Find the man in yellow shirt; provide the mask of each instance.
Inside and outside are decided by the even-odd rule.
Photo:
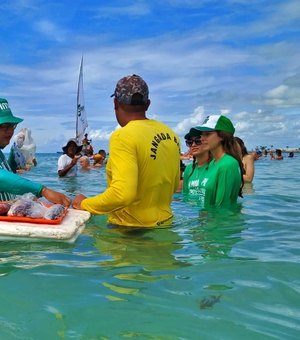
[[[114,94],[114,107],[117,121],[121,127],[111,135],[109,150],[109,157],[106,168],[108,187],[104,192],[96,196],[87,198],[83,195],[76,196],[73,202],[73,208],[86,210],[93,214],[109,214],[109,223],[119,225],[135,227],[152,227],[171,224],[173,215],[171,208],[172,198],[178,187],[180,175],[180,152],[179,137],[166,125],[161,122],[146,118],[146,112],[150,104],[148,87],[145,81],[137,75],[123,77],[118,81]]]

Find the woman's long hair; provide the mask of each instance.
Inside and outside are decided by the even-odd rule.
[[[216,131],[218,135],[222,140],[221,143],[223,147],[226,154],[228,154],[237,160],[240,168],[241,180],[242,185],[241,185],[239,193],[239,196],[242,197],[242,189],[244,185],[243,175],[244,169],[243,165],[239,152],[238,148],[237,143],[234,136],[232,134],[222,131]]]
[[[245,145],[242,139],[238,137],[235,137],[235,139],[239,145],[241,149],[242,157],[244,157],[244,156],[249,154]]]
[[[193,158],[192,170],[188,177],[188,180],[190,178],[194,171],[197,165],[196,157],[194,155]]]

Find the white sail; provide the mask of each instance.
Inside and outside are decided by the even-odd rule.
[[[81,144],[81,142],[84,136],[85,131],[88,126],[88,124],[85,109],[84,101],[83,82],[83,58],[82,56],[79,75],[78,85],[77,96],[77,100],[76,121],[76,139],[79,144]]]

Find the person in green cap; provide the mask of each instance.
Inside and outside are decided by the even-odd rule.
[[[239,156],[239,151],[233,135],[234,135],[235,129],[231,121],[226,116],[220,115],[211,115],[206,118],[201,126],[196,126],[190,130],[190,134],[196,134],[197,132],[201,134],[201,144],[204,151],[208,151],[212,154],[212,159],[206,168],[206,171],[202,172],[202,179],[199,183],[199,199],[202,207],[228,207],[233,205],[237,202],[238,196],[242,197],[243,177],[243,167],[242,162]]]
[[[16,195],[21,195],[29,192],[38,197],[43,197],[53,203],[57,203],[66,206],[70,206],[71,201],[68,197],[61,193],[50,189],[39,183],[24,178],[13,172],[10,165],[2,151],[10,142],[17,124],[18,124],[24,120],[13,115],[8,103],[6,99],[0,98],[0,201],[9,201],[15,199]]]

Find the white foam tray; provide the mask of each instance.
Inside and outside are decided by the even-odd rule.
[[[78,236],[82,231],[85,227],[86,222],[88,221],[91,215],[89,212],[85,211],[72,209],[68,209],[66,216],[64,218],[60,224],[42,224],[19,222],[14,222],[0,221],[0,239],[27,240],[59,240],[69,242],[74,242]]]

